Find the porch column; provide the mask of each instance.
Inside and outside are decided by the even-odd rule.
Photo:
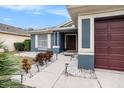
[[[57,31],[57,46],[60,47],[59,44],[60,46],[60,39],[59,41],[60,35],[59,31],[58,33]]]
[[[54,32],[53,35],[54,39],[53,50],[54,53],[59,53],[60,51],[60,45],[59,47],[60,43],[60,39],[59,41],[60,35],[59,34],[61,33],[57,32]]]
[[[90,17],[85,17],[87,16],[83,17],[85,16],[80,16],[78,19],[78,29],[79,27],[78,32],[78,68],[80,69],[84,68],[82,69],[94,69],[94,18]]]
[[[54,39],[53,43],[53,46],[56,46],[56,32],[53,33],[53,39],[54,37],[53,41]]]

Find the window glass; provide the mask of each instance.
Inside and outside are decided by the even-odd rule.
[[[45,49],[49,48],[48,47],[48,39],[47,34],[41,34],[43,35],[38,35],[38,48]]]

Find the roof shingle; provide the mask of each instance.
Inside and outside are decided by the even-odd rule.
[[[24,31],[24,29],[12,26],[0,23],[0,32],[4,33],[5,31],[5,33],[18,35],[29,36],[29,35],[25,29]]]

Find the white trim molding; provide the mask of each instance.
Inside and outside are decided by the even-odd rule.
[[[60,46],[53,46],[53,48],[60,48]]]
[[[38,35],[36,33],[35,38],[35,48],[38,48]]]
[[[79,55],[94,55],[94,53],[84,53],[78,52]]]
[[[48,36],[48,49],[51,48],[51,34],[46,35]]]
[[[89,53],[92,52],[94,52],[94,18],[92,18],[85,16],[79,16],[78,19],[78,51],[82,52],[81,51],[83,52],[81,53],[86,52],[88,53],[89,51]],[[90,19],[90,48],[82,48],[82,19]]]

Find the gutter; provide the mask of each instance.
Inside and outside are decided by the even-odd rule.
[[[52,32],[57,31],[70,30],[77,30],[77,28],[75,27],[64,27],[62,28],[55,28],[43,30],[35,31],[28,31],[29,34],[39,34],[50,33],[54,33]]]

